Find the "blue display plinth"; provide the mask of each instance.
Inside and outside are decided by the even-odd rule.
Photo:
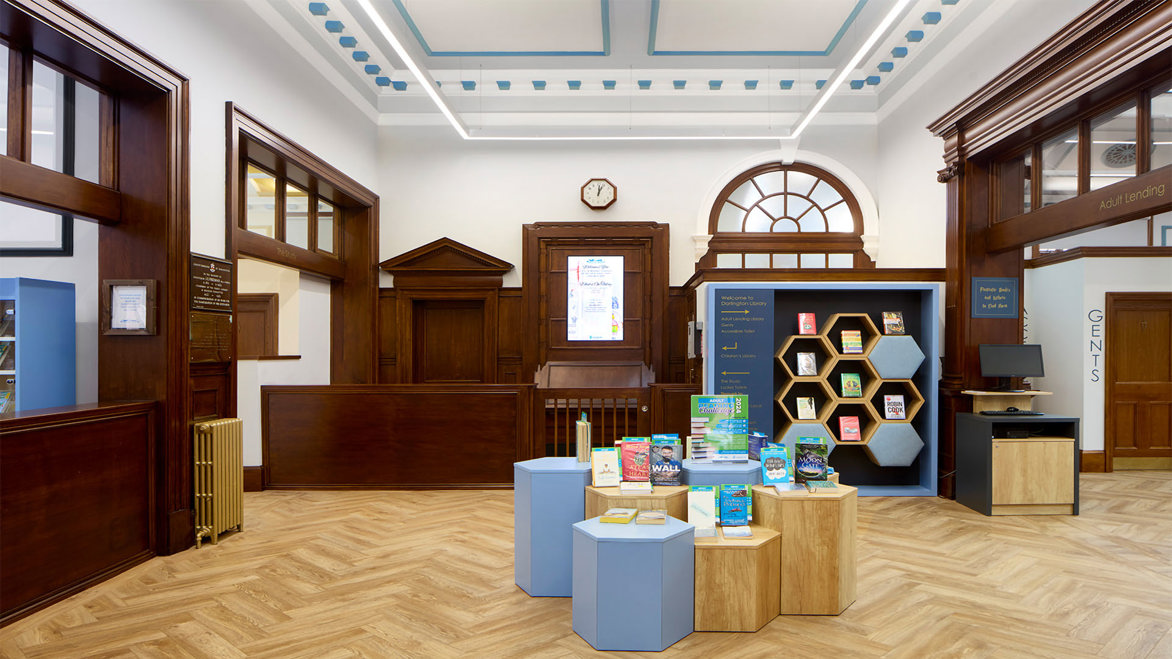
[[[685,459],[683,463],[681,480],[684,485],[702,485],[747,484],[752,485],[761,484],[762,480],[760,461],[750,460],[745,463],[695,463],[691,460]]]
[[[572,524],[584,519],[584,488],[591,483],[590,463],[580,463],[573,457],[547,457],[514,463],[515,567],[515,583],[531,596],[569,597],[572,593]]]
[[[662,651],[690,634],[694,624],[694,526],[669,516],[665,525],[614,524],[601,522],[596,518],[573,524],[573,630],[597,650],[632,651]]]

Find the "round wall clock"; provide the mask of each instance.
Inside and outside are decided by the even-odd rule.
[[[611,206],[617,200],[617,190],[614,184],[604,178],[592,178],[581,187],[581,201],[593,210],[602,210]]]

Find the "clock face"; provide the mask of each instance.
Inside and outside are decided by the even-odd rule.
[[[581,189],[581,200],[588,206],[593,209],[599,210],[607,208],[615,202],[617,197],[617,191],[615,186],[607,179],[596,178],[588,181]]]

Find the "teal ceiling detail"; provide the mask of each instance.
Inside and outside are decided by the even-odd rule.
[[[412,17],[400,0],[392,0],[395,7],[426,55],[440,57],[470,57],[501,56],[531,57],[536,56],[605,56],[610,55],[610,0],[600,0],[600,17],[602,32],[602,41],[601,48],[596,51],[435,51],[430,46]]]
[[[327,20],[324,24],[326,31],[332,33],[341,33],[344,29],[344,25],[341,21],[335,20]]]
[[[311,14],[317,16],[324,16],[329,13],[329,9],[326,3],[322,2],[309,2],[308,8]]]
[[[499,91],[506,91],[510,90],[511,86],[511,81],[503,80],[495,81]]]
[[[759,80],[744,80],[744,88],[747,90],[755,90],[758,85]]]
[[[686,50],[676,51],[656,50],[656,35],[659,16],[660,0],[652,0],[650,24],[648,38],[648,55],[657,56],[693,56],[697,55],[712,56],[829,56],[841,40],[866,4],[868,0],[859,0],[844,21],[842,25],[823,50],[805,51],[774,50],[764,51],[694,51]]]

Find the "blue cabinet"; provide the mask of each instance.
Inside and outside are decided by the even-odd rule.
[[[0,409],[5,416],[21,411],[76,404],[75,290],[74,284],[25,278],[0,278]]]

